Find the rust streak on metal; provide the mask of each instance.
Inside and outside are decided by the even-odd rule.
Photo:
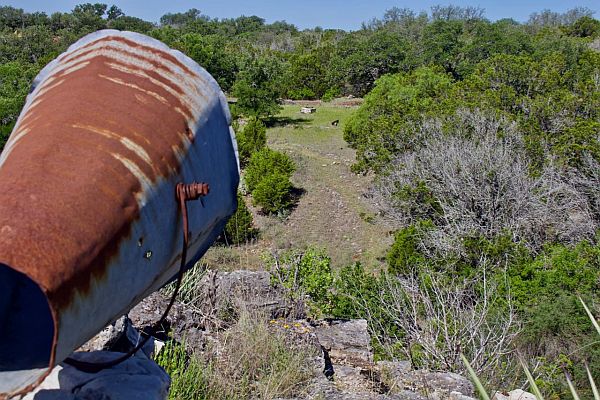
[[[175,85],[169,80],[162,76],[157,76],[156,72],[145,70],[134,69],[130,65],[118,62],[107,63],[110,67],[123,73],[136,75],[141,78],[147,79],[154,84],[164,89],[175,97],[184,99],[192,103],[195,103],[196,109],[199,105],[195,98],[189,98],[185,99],[185,96],[181,92],[181,88]],[[191,117],[191,113],[188,106],[186,117]]]
[[[180,96],[185,95],[184,90],[180,87],[178,83],[173,82],[168,76],[177,76],[176,72],[168,70],[168,73],[162,73],[152,68],[141,68],[141,67],[124,61],[120,59],[113,59],[107,64],[111,67],[120,71],[137,75],[146,78],[151,78],[155,81],[159,82],[166,87],[173,91],[175,95]],[[149,65],[156,66],[150,60]]]
[[[67,55],[60,60],[63,64],[75,58],[80,57],[90,51],[94,51],[93,47],[100,44],[114,42],[123,44],[125,48],[136,49],[149,53],[174,65],[175,65],[187,74],[195,79],[200,79],[203,81],[205,80],[172,55],[163,50],[136,42],[123,37],[109,35],[92,41],[81,47],[76,51]],[[136,57],[144,57],[137,53],[136,53]]]
[[[62,84],[64,81],[64,79],[61,79],[49,85],[44,85],[44,87],[39,90],[38,95],[39,96],[43,95],[45,92],[55,88]],[[86,63],[86,65],[88,64],[90,63]]]
[[[182,73],[172,68],[173,67],[181,69],[179,65],[171,63],[167,63],[166,60],[160,57],[151,57],[148,52],[141,53],[125,47],[118,46],[118,43],[113,43],[109,41],[100,44],[98,48],[92,48],[73,55],[70,60],[66,61],[75,64],[95,57],[102,56],[117,60],[126,60],[132,62],[140,66],[145,66],[147,70],[155,70],[162,75],[177,75],[184,79],[195,78],[194,75],[182,76]],[[60,69],[56,72],[60,73]],[[61,67],[66,69],[66,66]]]
[[[147,58],[139,54],[127,51],[126,49],[116,48],[107,45],[99,49],[92,50],[87,54],[82,56],[88,57],[85,62],[91,58],[97,59],[101,57],[111,63],[122,66],[125,70],[129,69],[132,72],[136,70],[143,71],[151,76],[155,79],[170,87],[180,96],[184,95],[184,90],[176,83],[173,80],[166,78],[166,76],[177,77],[177,80],[181,80],[181,75],[176,71],[174,71],[155,59]],[[63,70],[59,69],[53,73],[60,77]],[[75,59],[76,62],[83,62],[79,59]]]
[[[80,63],[78,63],[66,69],[61,72],[60,77],[63,78],[73,72],[85,67],[89,64],[89,61],[84,61]]]
[[[157,77],[167,76],[178,77],[177,81],[184,82],[197,79],[199,75],[195,74],[191,75],[187,74],[187,78],[182,76],[182,72],[176,71],[172,67],[180,69],[182,64],[173,64],[172,61],[165,61],[164,58],[157,58],[158,56],[154,55],[150,57],[147,52],[141,54],[130,48],[122,47],[118,45],[118,41],[97,42],[98,47],[89,49],[86,51],[73,55],[69,58],[69,62],[75,62],[85,59],[91,55],[95,56],[102,55],[106,56],[112,59],[127,63],[135,62],[137,67],[151,72]],[[202,97],[203,95],[195,85],[188,88],[194,90],[195,95]],[[160,52],[160,50],[153,49],[156,51]],[[142,68],[145,64],[146,68]]]
[[[132,88],[150,96],[153,97],[159,101],[164,104],[168,104],[168,101],[163,97],[156,93],[142,88],[134,84],[126,82],[120,79],[100,74],[99,77],[110,81],[117,84],[126,86]]]
[[[144,56],[126,49],[112,46],[109,41],[108,43],[100,43],[104,46],[97,49],[90,49],[88,54],[80,54],[76,57],[71,59],[71,62],[81,62],[81,57],[104,57],[110,65],[116,68],[120,68],[123,72],[136,74],[146,78],[150,78],[153,83],[160,84],[169,89],[176,92],[175,96],[178,98],[184,97],[185,89],[179,86],[182,82],[186,82],[186,79],[181,80],[181,74],[164,65],[162,61]],[[198,89],[197,85],[187,86],[187,90],[192,90],[194,94],[192,97],[188,97],[187,101],[195,103],[196,108],[198,105],[196,99],[205,96]],[[189,109],[185,111],[189,119],[190,115]],[[61,69],[54,73],[60,75]],[[186,109],[190,106],[186,105]]]
[[[118,141],[125,147],[134,153],[138,157],[148,164],[152,169],[152,160],[142,145],[139,145],[132,140],[108,129],[81,124],[73,124],[72,127],[99,134],[109,139]]]
[[[0,200],[10,212],[0,215],[0,226],[9,225],[3,218],[5,214],[19,217],[23,222],[12,239],[0,241],[0,254],[10,254],[8,247],[29,248],[31,256],[23,255],[17,259],[5,256],[2,261],[27,274],[44,288],[54,307],[59,310],[69,305],[77,292],[83,295],[89,290],[91,282],[102,279],[106,267],[118,251],[120,242],[129,237],[132,222],[139,217],[140,193],[162,176],[167,176],[180,168],[179,159],[189,140],[187,135],[188,121],[176,108],[190,112],[184,104],[171,93],[147,79],[117,71],[107,66],[105,57],[89,58],[85,67],[72,70],[67,78],[59,86],[49,87],[36,99],[35,115],[44,115],[43,119],[27,119],[28,129],[45,133],[34,138],[24,133],[16,140],[11,140],[10,164],[5,164],[0,171],[0,182],[12,182],[11,187],[19,188],[19,194],[9,190],[0,192]],[[93,192],[81,192],[79,188],[87,187],[88,174],[64,169],[66,165],[85,165],[88,170],[96,169],[105,171],[97,180],[96,185],[104,189]],[[138,102],[131,84],[142,89],[144,94],[155,93],[166,101],[150,95],[145,103]],[[72,193],[75,207],[63,208],[59,196],[63,193]],[[107,239],[84,248],[79,238],[93,236]],[[45,201],[34,201],[26,207],[14,199],[27,198],[42,194]],[[42,236],[60,233],[54,247],[48,248]],[[103,79],[99,75],[130,81],[131,85],[124,85]],[[98,222],[70,227],[63,224],[77,220]],[[84,138],[83,131],[97,132],[96,136]],[[104,204],[92,210],[86,209],[85,204]],[[61,282],[54,280],[61,265]],[[31,187],[21,187],[19,181],[30,182]],[[90,88],[94,88],[93,101],[88,92]],[[140,141],[139,137],[145,137],[148,141]],[[24,119],[32,112],[30,107]]]

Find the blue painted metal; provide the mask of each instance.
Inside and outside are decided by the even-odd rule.
[[[193,266],[212,244],[235,209],[239,172],[236,146],[226,99],[214,79],[191,59],[155,40],[137,33],[106,30],[86,36],[42,70],[0,159],[0,295],[0,320],[6,321],[0,334],[0,400],[29,390],[42,380],[51,369],[108,324],[175,276],[179,266],[182,244],[182,224],[175,193],[176,183],[208,182],[211,192],[200,201],[187,204],[191,234],[187,267]]]

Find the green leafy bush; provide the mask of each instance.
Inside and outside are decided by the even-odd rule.
[[[434,194],[427,186],[425,182],[421,180],[412,184],[396,185],[395,190],[392,194],[390,200],[394,203],[394,208],[400,210],[415,220],[428,219],[437,219],[444,214],[439,203]]]
[[[231,89],[232,96],[236,97],[237,101],[232,107],[232,113],[237,116],[241,115],[245,116],[264,117],[276,114],[280,109],[278,99],[278,87],[277,89],[278,78],[281,74],[281,61],[275,56],[255,57],[249,57],[241,62],[240,72],[237,76],[237,78]]]
[[[238,191],[237,198],[238,205],[236,211],[228,221],[223,232],[223,240],[228,244],[233,244],[237,245],[245,243],[256,237],[257,231],[253,225],[253,218],[245,203],[243,196]]]
[[[309,248],[304,251],[291,251],[279,257],[273,256],[267,259],[267,263],[270,267],[274,281],[287,289],[290,296],[294,301],[302,301],[305,295],[309,297],[309,308],[313,316],[319,316],[330,315],[333,307],[331,291],[334,279],[331,267],[331,260],[323,249]]]
[[[289,98],[295,100],[315,99],[315,94],[311,89],[307,88],[301,88],[299,89],[294,89],[289,91]]]
[[[572,25],[562,28],[566,33],[571,36],[584,37],[597,37],[600,33],[600,21],[597,20],[589,16],[584,16],[575,21]]]
[[[332,312],[334,317],[346,319],[357,318],[365,318],[361,308],[357,307],[358,303],[356,299],[361,298],[363,299],[368,298],[367,302],[377,302],[378,284],[376,277],[366,272],[363,265],[360,262],[343,268],[338,272],[334,282],[335,298],[334,308]]]
[[[423,264],[428,260],[420,247],[422,242],[422,236],[434,227],[430,221],[423,221],[399,230],[395,235],[395,240],[390,250],[387,255],[388,268],[390,273],[397,274],[405,274],[409,272],[414,268]]]
[[[2,150],[11,132],[14,127],[19,114],[24,104],[31,85],[31,81],[38,72],[41,67],[39,64],[30,64],[23,62],[13,61],[5,64],[0,64],[0,151]]]
[[[307,54],[294,54],[289,57],[286,70],[281,83],[284,96],[293,99],[316,99],[322,96],[325,91],[330,84],[328,73],[330,60],[333,49],[329,46],[319,46]]]
[[[293,201],[292,196],[292,191],[293,187],[290,181],[291,174],[295,171],[295,166],[292,160],[286,155],[272,150],[265,147],[251,156],[244,178],[246,186],[252,195],[254,204],[261,207],[264,212],[269,213],[275,213],[280,212],[290,207]]]
[[[387,359],[401,356],[402,350],[402,343],[396,340],[404,335],[394,321],[394,316],[387,312],[384,306],[392,300],[385,284],[385,274],[377,276],[367,271],[361,262],[343,268],[336,274],[333,287],[334,296],[332,314],[334,318],[347,319],[363,318],[367,320],[374,354],[377,359]]]
[[[333,100],[341,95],[341,93],[340,89],[336,87],[332,87],[327,90],[323,95],[321,99],[321,100],[325,102],[329,102]]]
[[[240,163],[242,167],[246,166],[252,155],[266,146],[266,127],[260,119],[252,117],[239,133],[236,136],[238,148]]]
[[[169,390],[169,399],[174,400],[203,399],[210,398],[209,378],[210,374],[210,366],[206,366],[193,354],[189,354],[186,350],[185,345],[170,341],[164,347],[156,357],[155,362],[164,369],[171,379],[171,384]]]
[[[578,297],[585,299],[588,304],[598,304],[600,289],[600,248],[585,241],[576,246],[570,247],[559,245],[549,246],[544,252],[528,262],[514,263],[509,268],[510,289],[514,297],[514,302],[524,321],[523,330],[519,342],[520,349],[530,359],[542,360],[542,364],[548,372],[544,376],[546,393],[557,393],[566,389],[561,376],[552,378],[552,371],[560,371],[563,367],[567,367],[578,387],[585,387],[587,380],[584,365],[587,361],[595,374],[600,373],[600,350],[596,344],[598,339],[582,309]]]
[[[252,117],[240,132],[236,136],[240,158],[240,163],[242,167],[246,166],[252,155],[267,145],[267,128],[263,122],[260,119]]]
[[[582,398],[600,400],[600,395],[597,388],[596,379],[598,372],[597,362],[592,364],[591,368],[587,363],[577,371],[573,371],[574,365],[567,355],[562,355],[557,363],[549,366],[538,361],[535,379],[527,364],[527,360],[520,358],[519,362],[524,370],[531,391],[537,400],[544,400],[544,393],[549,393],[551,399],[562,398],[569,392],[574,400]],[[478,375],[473,369],[466,357],[461,357],[482,399],[490,398]],[[583,299],[579,298],[578,301],[587,315],[587,323],[597,331],[593,336],[597,338],[596,333],[600,335],[600,327],[596,319]],[[598,342],[594,340],[588,348],[580,348],[588,353],[588,362],[598,358],[599,348],[595,346]],[[565,310],[571,315],[582,314],[580,306],[578,310],[570,309]]]
[[[265,147],[252,155],[248,164],[244,177],[248,190],[252,192],[261,180],[273,173],[278,173],[290,177],[295,170],[295,166],[292,160],[287,155],[270,149]]]
[[[585,241],[573,247],[561,245],[548,246],[541,254],[528,260],[523,258],[521,262],[510,263],[509,271],[511,288],[516,305],[523,311],[530,312],[538,305],[547,301],[551,302],[558,296],[563,294],[571,296],[579,295],[584,296],[594,293],[600,293],[600,247]]]
[[[263,212],[271,214],[279,212],[289,208],[292,205],[293,201],[291,194],[293,187],[288,176],[280,172],[274,172],[267,175],[257,184],[252,192],[253,204],[262,208]]]
[[[344,138],[351,146],[357,150],[357,163],[354,167],[354,171],[378,170],[388,163],[396,153],[406,151],[415,147],[414,127],[413,123],[422,120],[422,112],[431,115],[441,115],[452,111],[446,103],[452,84],[452,80],[441,68],[422,67],[410,73],[403,73],[384,76],[377,81],[375,87],[365,98],[363,105],[351,116],[344,129]]]
[[[538,373],[544,383],[542,390],[549,395],[564,392],[566,388],[562,374],[563,368],[568,370],[575,383],[584,388],[586,383],[585,361],[598,374],[597,366],[600,362],[600,352],[593,346],[597,339],[578,301],[578,295],[591,304],[596,304],[600,299],[600,247],[585,240],[574,246],[556,244],[545,246],[537,255],[521,244],[514,242],[514,237],[509,232],[491,239],[478,236],[465,236],[463,240],[464,250],[459,254],[442,254],[424,250],[422,239],[423,226],[412,225],[397,232],[395,242],[388,254],[389,271],[395,274],[408,274],[426,270],[430,265],[449,276],[469,278],[480,277],[485,270],[488,284],[497,288],[498,296],[489,311],[491,318],[506,314],[511,308],[521,328],[514,342],[516,350],[528,360],[536,360],[539,366]],[[356,285],[365,289],[360,291],[361,304],[368,305],[369,315],[378,315],[376,304],[367,301],[373,288]],[[498,382],[508,378],[506,372],[494,371],[488,378]],[[342,282],[369,282],[368,278],[361,274],[356,280],[346,273]],[[482,287],[475,286],[472,300],[477,301],[485,292]],[[379,332],[379,337],[391,337],[389,328]],[[353,293],[352,298],[359,296],[345,285],[340,291]],[[379,299],[387,290],[379,286]],[[516,364],[517,359],[513,356],[507,360]],[[381,326],[383,319],[372,319]],[[357,302],[347,301],[347,305],[354,306]]]
[[[460,79],[454,80],[440,67],[420,67],[411,72],[384,76],[377,80],[375,87],[365,98],[364,103],[345,126],[344,138],[357,152],[356,171],[379,170],[397,155],[413,150],[420,145],[419,134],[425,122],[432,117],[443,119],[462,109],[476,110],[507,117],[511,121],[515,121],[531,147],[529,157],[538,170],[543,167],[551,155],[565,152],[564,143],[573,144],[574,151],[579,146],[597,149],[597,126],[590,122],[597,119],[600,99],[593,87],[594,76],[600,62],[600,55],[576,43],[550,37],[559,42],[540,46],[539,54],[495,54],[468,68],[473,71]],[[439,128],[446,134],[459,135],[465,132],[452,126],[450,119],[448,124],[441,124]],[[447,59],[445,53],[439,63],[455,63]],[[542,47],[550,47],[543,53]],[[545,145],[549,151],[544,152]]]

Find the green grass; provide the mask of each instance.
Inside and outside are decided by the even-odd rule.
[[[210,398],[210,384],[209,380],[211,375],[210,366],[204,365],[194,354],[188,355],[184,344],[179,344],[172,342],[166,344],[157,356],[155,360],[157,364],[164,368],[171,378],[171,383],[169,391],[169,400],[206,399]]]
[[[269,148],[286,153],[296,162],[297,170],[290,180],[301,193],[298,203],[285,218],[261,215],[254,209],[255,223],[259,230],[259,240],[241,246],[231,247],[228,251],[227,262],[223,263],[223,249],[212,249],[203,260],[212,268],[263,270],[261,255],[275,251],[314,246],[325,248],[331,257],[333,267],[338,268],[360,261],[373,268],[379,268],[392,241],[388,233],[389,229],[376,215],[376,209],[361,195],[369,188],[371,177],[357,176],[349,170],[355,159],[355,153],[343,139],[343,125],[356,109],[327,103],[318,106],[315,114],[300,114],[300,105],[285,105],[278,116],[268,122],[267,140]],[[337,126],[330,125],[334,120],[340,120]]]

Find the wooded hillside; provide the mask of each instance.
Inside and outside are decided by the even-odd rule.
[[[352,32],[317,28],[301,30],[284,21],[268,23],[257,15],[215,20],[195,8],[183,13],[166,13],[156,23],[125,15],[117,6],[81,4],[68,13],[28,13],[12,7],[0,6],[0,149],[13,128],[34,76],[48,62],[85,34],[104,28],[135,31],[150,35],[187,54],[210,72],[236,104],[232,105],[247,189],[262,218],[288,218],[299,195],[289,180],[300,168],[289,156],[267,148],[268,139],[278,127],[305,123],[289,117],[290,107],[281,116],[281,99],[328,100],[345,96],[365,98],[347,120],[344,113],[343,136],[356,155],[351,171],[373,179],[365,195],[377,210],[377,215],[360,215],[371,224],[385,223],[394,228],[393,244],[378,264],[357,263],[334,269],[329,256],[319,249],[279,251],[267,256],[262,267],[275,271],[293,296],[306,296],[316,317],[367,318],[378,358],[409,359],[415,366],[437,370],[465,372],[460,353],[465,355],[485,381],[497,388],[525,380],[517,365],[519,356],[528,361],[545,393],[558,399],[568,396],[563,372],[567,371],[578,385],[589,389],[584,364],[589,364],[593,375],[600,378],[600,346],[578,298],[582,298],[598,314],[600,302],[600,23],[587,8],[575,8],[563,14],[546,10],[533,14],[525,24],[509,19],[490,21],[479,7],[436,6],[429,13],[393,8]],[[258,235],[249,210],[242,206],[222,240],[232,246],[254,240]]]

